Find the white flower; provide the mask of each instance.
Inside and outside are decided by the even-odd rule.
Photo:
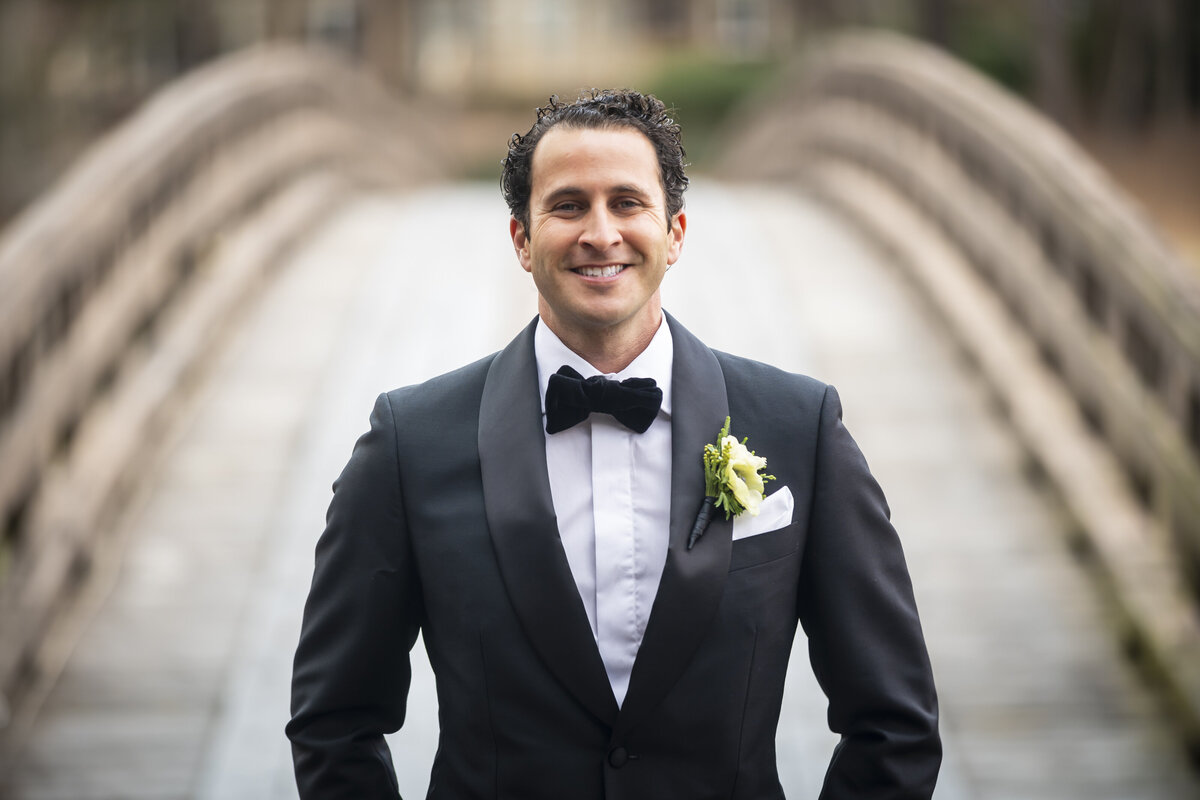
[[[757,515],[762,501],[765,481],[775,479],[772,475],[760,474],[767,464],[766,458],[757,456],[745,446],[745,438],[740,442],[729,433],[730,418],[726,416],[725,423],[717,437],[717,441],[705,445],[703,456],[706,500],[689,541],[689,550],[705,528],[712,509],[724,509],[727,519],[747,511],[753,516]]]
[[[732,493],[739,504],[753,516],[757,516],[764,492],[764,476],[759,472],[766,467],[767,462],[765,458],[754,455],[743,443],[739,442],[732,436],[727,435],[722,439],[721,444],[724,460],[722,482]]]

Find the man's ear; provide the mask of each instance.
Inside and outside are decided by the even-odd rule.
[[[531,264],[528,246],[528,241],[524,225],[514,217],[510,217],[510,235],[512,239],[515,252],[522,267],[527,272],[531,272]]]
[[[670,266],[674,264],[680,256],[687,225],[687,218],[684,212],[680,210],[671,220],[671,228],[667,235],[669,239],[667,257],[667,265]]]

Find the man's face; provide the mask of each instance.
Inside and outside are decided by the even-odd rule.
[[[539,294],[539,312],[548,326],[565,341],[593,341],[620,332],[652,335],[661,320],[659,287],[667,268],[679,258],[687,220],[682,212],[675,215],[669,228],[655,150],[647,137],[633,128],[579,129],[560,126],[549,130],[538,144],[532,158],[528,232],[513,218],[509,227],[521,266],[532,275]]]

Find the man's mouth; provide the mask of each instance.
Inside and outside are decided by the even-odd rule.
[[[626,268],[626,265],[620,264],[611,264],[613,265],[593,266],[586,266],[573,269],[576,273],[586,277],[601,278],[614,277]]]

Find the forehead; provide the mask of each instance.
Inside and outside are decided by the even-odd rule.
[[[618,186],[633,186],[649,193],[661,188],[660,170],[653,144],[640,130],[625,126],[605,128],[577,128],[559,125],[547,132],[535,148],[531,162],[531,193],[535,197],[567,187],[590,189]]]

